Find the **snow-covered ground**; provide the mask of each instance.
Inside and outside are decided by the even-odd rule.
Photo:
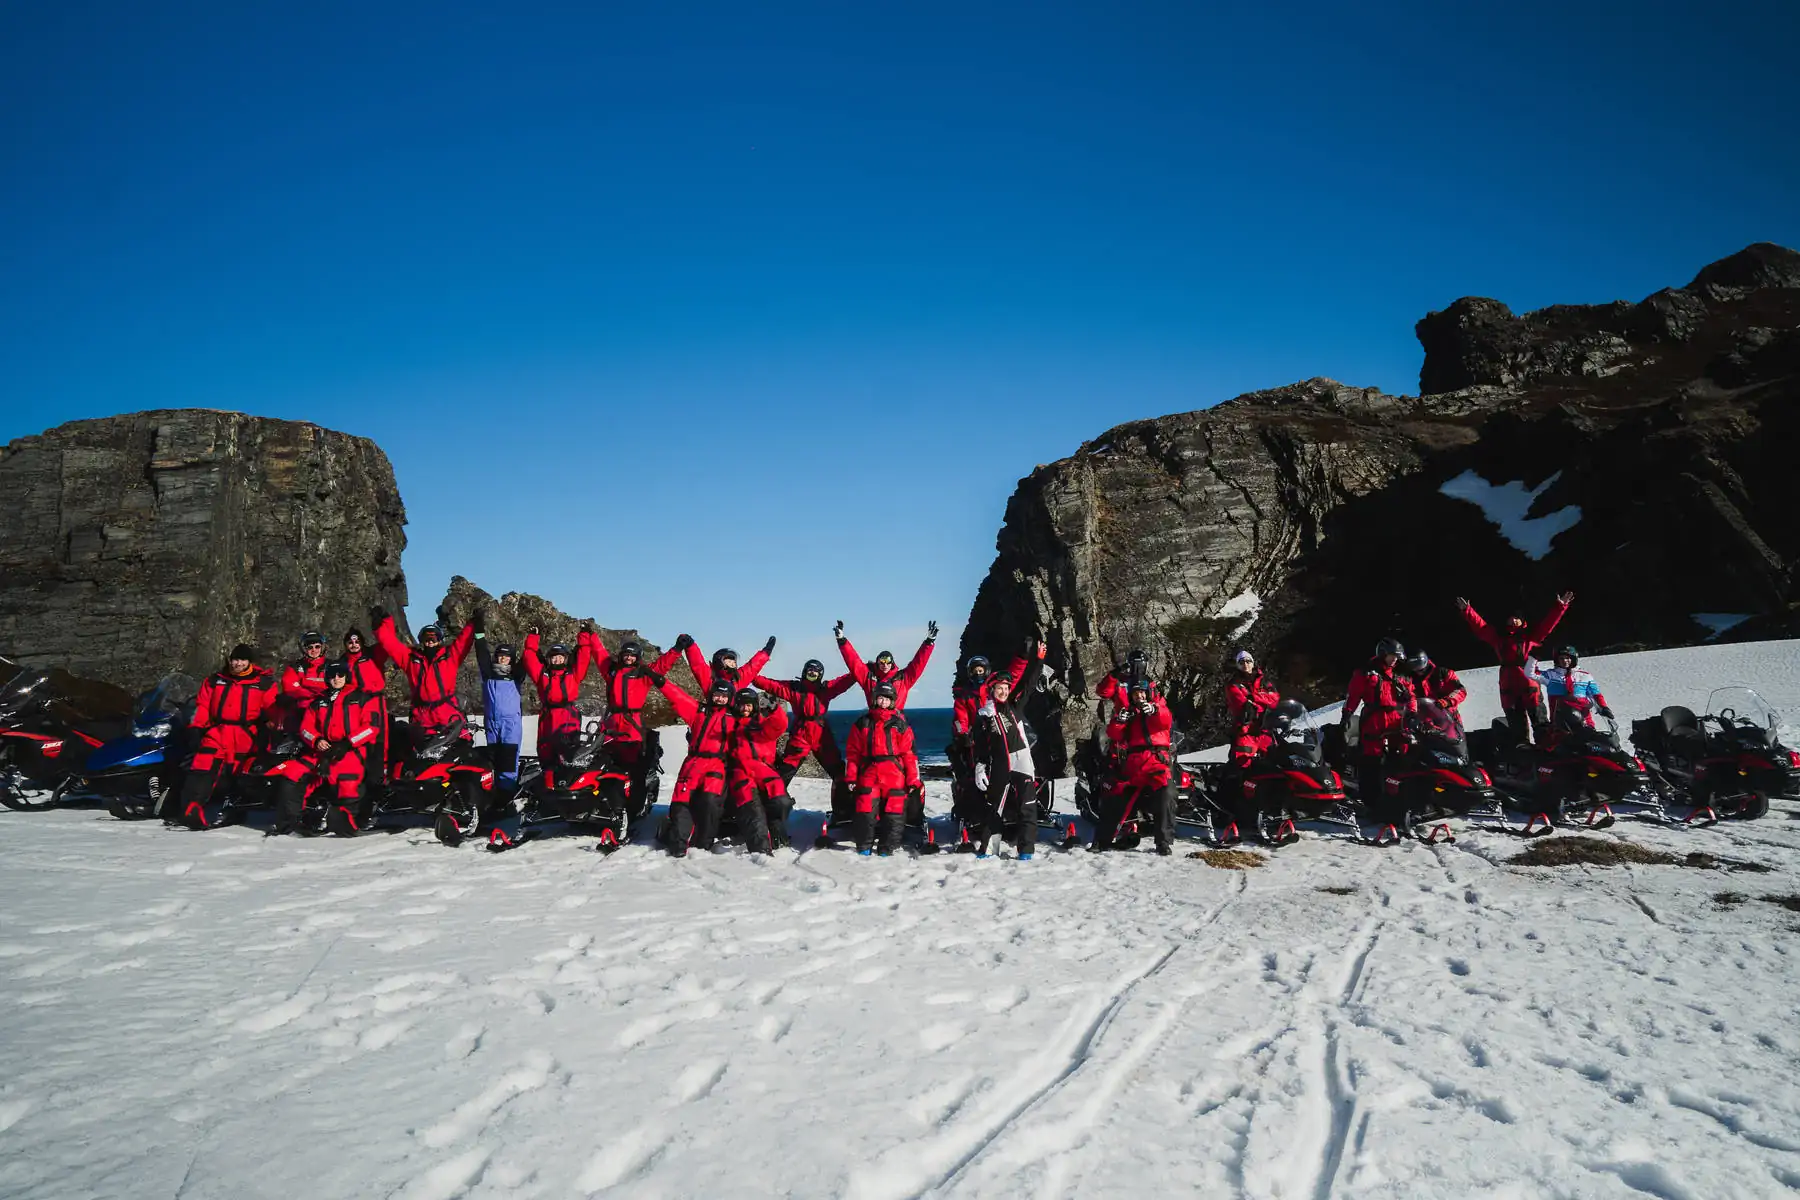
[[[1602,836],[1768,864],[1766,875],[1658,867],[1526,869],[1504,865],[1523,843],[1493,832],[1382,851],[1311,837],[1248,873],[1140,854],[866,860],[838,851],[670,859],[639,845],[604,859],[584,840],[535,841],[505,855],[439,847],[424,828],[345,841],[273,839],[246,827],[189,835],[82,811],[0,815],[0,1196],[340,1197],[791,1196],[1374,1196],[1767,1197],[1800,1187],[1799,914],[1760,899],[1800,892],[1800,814],[1780,802],[1766,820],[1693,833],[1625,821]],[[1796,642],[1593,661],[1621,718],[1746,682],[1793,712]],[[823,808],[824,788],[802,780],[800,805]]]

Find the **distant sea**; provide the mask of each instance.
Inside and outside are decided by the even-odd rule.
[[[916,749],[921,765],[944,765],[949,761],[945,752],[951,738],[953,709],[909,707],[903,712],[914,732]],[[853,708],[840,709],[835,706],[827,714],[828,721],[837,738],[840,749],[844,746],[851,726],[864,710],[860,704]],[[846,700],[860,698],[847,694]]]

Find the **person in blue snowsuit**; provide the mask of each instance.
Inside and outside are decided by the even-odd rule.
[[[1547,668],[1535,663],[1528,670],[1529,675],[1543,686],[1549,701],[1552,728],[1560,728],[1559,718],[1569,715],[1569,719],[1594,729],[1596,714],[1610,719],[1614,715],[1593,675],[1579,666],[1579,656],[1573,646],[1562,646],[1554,652],[1555,666]]]
[[[482,679],[486,737],[498,785],[510,789],[518,787],[518,751],[522,736],[521,684],[528,676],[513,647],[503,644],[489,648],[485,634],[485,613],[478,609],[473,615],[474,642]]]

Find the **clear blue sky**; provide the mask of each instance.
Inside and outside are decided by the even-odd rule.
[[[493,591],[526,590],[668,642],[680,630],[747,650],[773,631],[801,658],[841,615],[870,652],[937,617],[946,649],[920,702],[946,694],[951,654],[1016,479],[1112,425],[1318,374],[1401,392],[1417,389],[1416,318],[1466,293],[1494,295],[1517,307],[1641,297],[1756,239],[1800,244],[1799,4],[855,4],[785,5],[0,3],[0,440],[84,416],[188,404],[303,419],[377,439],[393,459],[411,518],[406,566],[418,618],[457,572]]]

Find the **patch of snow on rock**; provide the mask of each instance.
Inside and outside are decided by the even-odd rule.
[[[1526,489],[1521,480],[1495,486],[1470,469],[1443,484],[1440,489],[1442,494],[1474,504],[1494,523],[1507,541],[1531,559],[1540,560],[1550,551],[1552,542],[1557,535],[1575,526],[1582,519],[1579,506],[1567,506],[1540,517],[1532,518],[1527,516],[1534,501],[1560,478],[1559,470],[1534,489]]]

